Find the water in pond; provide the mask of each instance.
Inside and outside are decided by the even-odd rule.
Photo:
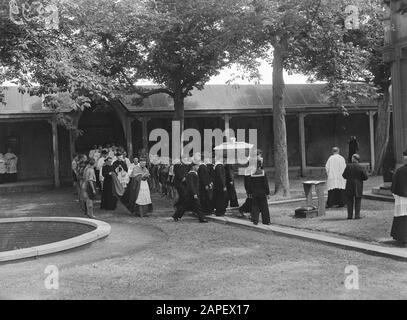
[[[0,223],[0,251],[6,251],[37,246],[50,243],[64,240],[81,235],[88,232],[95,230],[95,227],[83,224],[72,222],[53,222],[39,221],[37,222],[20,222]]]

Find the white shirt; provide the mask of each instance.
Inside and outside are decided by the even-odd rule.
[[[131,176],[134,169],[137,165],[133,163],[130,163],[130,165],[128,165],[128,174]]]
[[[101,156],[101,154],[99,150],[95,150],[94,154],[93,155],[93,159],[95,160],[96,164]]]
[[[401,197],[395,194],[393,194],[395,200],[394,213],[394,217],[407,216],[407,198],[405,197]]]
[[[101,171],[105,161],[105,157],[100,157],[97,162],[96,166],[96,170]]]
[[[345,189],[346,181],[342,176],[343,173],[346,167],[346,163],[345,159],[341,155],[337,154],[330,156],[325,166],[327,175],[328,176],[327,183],[327,188],[328,190],[337,189]]]
[[[125,157],[124,160],[128,168],[129,167],[130,167],[132,163],[131,162],[129,159],[130,158]]]
[[[93,149],[89,151],[89,158],[93,158],[96,150],[94,149]]]

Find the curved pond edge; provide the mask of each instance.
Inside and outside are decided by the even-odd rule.
[[[31,222],[69,222],[89,225],[95,227],[96,229],[78,236],[67,239],[38,246],[7,251],[0,252],[0,262],[36,257],[63,251],[82,246],[108,236],[111,231],[111,226],[107,223],[99,220],[73,217],[22,217],[20,218],[1,218],[0,223]]]

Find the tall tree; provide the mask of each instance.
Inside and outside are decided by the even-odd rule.
[[[64,124],[69,125],[59,111],[66,108],[81,109],[90,106],[90,101],[98,99],[108,99],[112,88],[105,77],[96,72],[98,62],[95,56],[95,52],[86,40],[78,33],[78,17],[82,9],[70,0],[52,2],[55,20],[50,20],[50,15],[48,11],[50,5],[49,1],[3,1],[0,5],[0,72],[0,84],[6,80],[14,82],[20,86],[21,91],[28,91],[32,94],[45,95],[45,104],[55,111],[55,117]],[[66,95],[62,98],[55,95],[62,92],[68,93],[71,99],[66,99]],[[53,23],[52,28],[48,23]]]
[[[299,55],[298,44],[312,29],[316,18],[320,13],[321,7],[321,1],[315,0],[306,1],[296,0],[273,1],[261,0],[253,0],[251,4],[254,11],[254,38],[257,44],[264,48],[265,52],[272,51],[272,57],[268,58],[273,67],[273,121],[274,143],[275,187],[275,194],[281,196],[286,197],[290,197],[290,189],[288,171],[287,142],[287,133],[285,119],[285,115],[284,96],[285,86],[283,74],[284,69],[290,71],[290,66],[288,62],[291,56]]]
[[[312,80],[328,81],[327,92],[331,97],[333,105],[343,108],[346,113],[346,106],[355,102],[359,99],[378,99],[378,113],[375,140],[375,161],[376,165],[374,173],[379,173],[381,168],[389,140],[390,130],[390,99],[389,88],[391,83],[390,70],[390,65],[384,62],[382,49],[385,35],[383,22],[386,17],[386,11],[382,0],[366,0],[358,2],[357,11],[354,17],[356,25],[346,28],[345,22],[349,17],[349,12],[345,10],[350,3],[346,1],[339,2],[332,7],[337,9],[331,11],[335,19],[325,15],[319,19],[311,34],[298,46],[302,54],[296,59],[291,60],[291,64],[296,71],[309,74]],[[322,31],[329,29],[329,34]]]
[[[131,1],[122,1],[117,4],[116,13],[120,13],[120,17],[112,20],[108,27],[102,27],[97,38],[100,43],[100,52],[99,57],[105,73],[121,90],[138,94],[140,103],[147,96],[158,93],[168,94],[174,101],[174,118],[180,121],[182,128],[184,117],[184,100],[194,88],[202,89],[205,83],[213,76],[218,74],[220,70],[242,59],[241,53],[253,43],[244,32],[244,26],[240,20],[244,15],[243,1],[229,0],[147,0],[142,3]],[[141,87],[136,84],[140,78],[149,80],[157,85],[154,89]],[[96,20],[87,14],[86,19]]]

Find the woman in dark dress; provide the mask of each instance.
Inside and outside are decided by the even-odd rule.
[[[111,163],[112,159],[109,157],[105,160],[105,164],[102,168],[102,174],[104,178],[103,183],[103,187],[101,203],[101,209],[110,210],[115,210],[117,205],[117,198],[114,196],[113,191],[113,186],[112,175],[114,172],[114,168]]]

